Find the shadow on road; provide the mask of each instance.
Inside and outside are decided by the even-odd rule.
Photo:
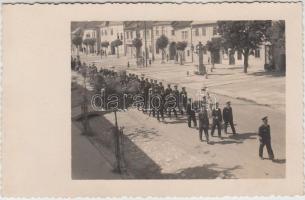
[[[262,76],[277,77],[285,77],[285,73],[281,72],[274,72],[262,71],[258,71],[260,72],[256,72],[248,73],[248,75],[257,76]]]
[[[286,163],[286,159],[275,159],[271,162],[275,163],[280,164],[285,164]]]

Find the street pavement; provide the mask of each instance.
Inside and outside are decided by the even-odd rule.
[[[188,90],[200,90],[203,86],[207,86],[210,92],[216,94],[235,98],[247,101],[249,103],[271,107],[284,113],[285,111],[285,76],[282,74],[274,72],[265,72],[262,65],[259,67],[250,65],[246,75],[243,71],[243,66],[233,65],[228,65],[216,64],[212,73],[210,70],[212,66],[206,63],[208,73],[208,77],[197,75],[194,72],[199,70],[195,63],[186,63],[183,65],[175,64],[172,60],[162,65],[160,60],[156,60],[151,66],[145,67],[139,67],[135,65],[135,60],[125,56],[121,56],[119,59],[115,56],[110,56],[102,59],[98,56],[81,56],[82,60],[90,63],[95,62],[98,68],[111,68],[115,70],[126,70],[131,73],[134,73],[140,76],[143,75],[148,78],[156,79],[165,83],[177,84],[180,87],[184,86]],[[127,69],[127,62],[130,61],[130,67]]]
[[[250,75],[257,72],[249,70],[249,75],[244,75],[241,68],[234,69],[221,69],[221,66],[216,66],[215,75],[209,75],[208,79],[198,75],[186,76],[187,69],[195,69],[190,64],[182,65],[165,64],[159,67],[139,68],[133,67],[131,70],[139,74],[143,73],[147,76],[155,77],[170,83],[177,83],[181,86],[186,86],[189,93],[195,94],[202,86],[203,81],[212,93],[221,87],[225,92],[226,86],[233,91],[230,95],[217,93],[217,99],[222,107],[228,99],[232,104],[238,136],[225,135],[223,139],[212,136],[210,145],[199,141],[198,129],[188,128],[185,116],[174,119],[166,118],[165,122],[159,122],[155,119],[134,109],[118,113],[118,120],[119,126],[124,126],[124,151],[129,177],[140,179],[187,178],[285,178],[285,149],[285,125],[284,96],[285,77],[280,76],[259,74]],[[258,144],[257,134],[261,119],[265,114],[269,117],[272,139],[272,145],[275,156],[276,162],[268,160],[260,160],[258,156]],[[105,149],[105,132],[111,133],[111,129],[114,125],[114,115],[111,113],[91,119],[90,124],[95,133],[94,139],[90,142],[102,153]],[[249,93],[251,98],[240,96],[241,92]],[[108,154],[107,162],[111,165],[113,158]],[[232,70],[232,75],[224,75]],[[270,104],[276,100],[280,103]],[[267,157],[266,148],[263,155]],[[269,105],[263,105],[265,100]],[[108,144],[111,153],[112,146]],[[268,91],[274,92],[269,96]],[[269,85],[264,87],[264,83]]]

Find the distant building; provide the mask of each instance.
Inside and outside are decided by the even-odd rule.
[[[117,21],[104,21],[99,27],[100,37],[100,41],[101,43],[105,42],[109,42],[109,45],[106,49],[105,47],[101,48],[107,54],[113,54],[111,55],[117,54],[118,49],[119,51],[119,53],[124,54],[124,47],[125,43],[124,34],[124,26],[123,22]],[[121,40],[123,44],[117,48],[112,45],[111,45],[113,41],[117,40],[117,39]]]
[[[133,58],[137,57],[136,56],[136,50],[134,46],[133,45],[133,39],[138,38],[142,41],[142,45],[140,50],[140,54],[139,56],[143,58],[145,57],[145,48],[146,46],[147,58],[152,60],[154,47],[152,29],[152,21],[134,21],[128,22],[124,22],[124,32],[126,44],[125,42],[125,48],[126,56]],[[145,31],[146,29],[146,33],[145,35]]]
[[[89,28],[86,28],[83,33],[83,36],[82,41],[83,39],[82,49],[84,53],[89,54],[97,53],[98,52],[99,44],[98,46],[99,42],[98,32],[97,28],[93,27]]]

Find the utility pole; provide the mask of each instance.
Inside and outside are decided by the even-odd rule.
[[[147,50],[147,34],[146,21],[144,21],[144,32],[145,46],[145,67],[147,67],[147,53],[148,55]]]
[[[193,43],[193,38],[192,37],[193,33],[192,26],[191,27],[191,52],[192,56],[191,54],[192,62],[193,64],[193,50],[194,52]]]

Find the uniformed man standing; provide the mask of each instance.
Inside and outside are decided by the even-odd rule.
[[[216,102],[215,107],[212,111],[212,116],[213,120],[211,132],[212,137],[214,135],[214,131],[217,125],[218,133],[218,137],[221,137],[221,129],[222,115],[220,107],[219,109],[219,104],[220,103]]]
[[[191,121],[193,121],[195,127],[197,127],[197,123],[196,118],[194,107],[193,107],[191,98],[189,98],[188,101],[186,113],[187,113],[188,125],[188,127],[191,127]]]
[[[230,106],[230,102],[229,100],[226,104],[226,107],[224,107],[223,112],[224,127],[224,131],[227,135],[227,127],[229,123],[232,130],[233,134],[237,134],[236,133],[233,121],[233,116],[232,107]]]
[[[202,139],[202,133],[204,130],[204,132],[206,139],[207,144],[209,144],[209,134],[208,136],[209,122],[208,113],[206,107],[206,105],[203,105],[203,107],[201,111],[200,111],[198,115],[199,125],[199,133],[200,141],[204,141]]]
[[[180,101],[182,105],[183,108],[181,109],[181,113],[183,116],[184,112],[183,109],[185,110],[186,110],[187,106],[187,93],[184,86],[183,88],[182,86],[182,91],[180,93]]]
[[[269,157],[269,159],[273,160],[274,158],[273,149],[272,151],[271,142],[270,125],[268,123],[268,117],[266,116],[262,118],[263,123],[259,128],[258,132],[260,144],[259,149],[259,156],[262,160],[263,158],[263,150],[264,146],[266,146]]]

